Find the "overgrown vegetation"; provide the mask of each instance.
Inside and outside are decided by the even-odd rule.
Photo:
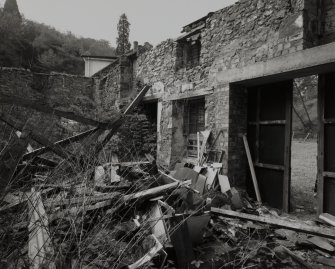
[[[47,72],[54,71],[82,75],[84,72],[84,65],[80,55],[85,54],[90,54],[106,56],[115,56],[115,49],[105,40],[97,40],[90,38],[77,37],[70,32],[62,33],[52,27],[26,19],[20,13],[17,6],[16,0],[7,0],[3,8],[0,8],[0,66],[13,67],[22,67],[36,71]]]

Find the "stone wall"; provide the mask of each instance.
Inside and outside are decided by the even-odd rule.
[[[115,112],[119,112],[122,108],[121,104],[123,99],[125,106],[131,102],[132,94],[129,90],[132,85],[132,63],[126,59],[123,63],[117,61],[94,77],[90,78],[61,74],[35,74],[28,70],[5,68],[0,69],[0,97],[11,98],[12,104],[0,104],[0,111],[10,116],[18,122],[20,126],[29,125],[31,129],[35,130],[53,142],[60,140],[91,128],[86,121],[79,123],[74,120],[86,117],[90,120],[105,121],[110,121]],[[153,153],[156,148],[156,123],[151,123],[147,118],[143,109],[127,117],[125,123],[109,146],[114,151],[119,150],[120,158],[127,160],[137,159],[145,153]],[[0,150],[5,146],[11,135],[15,135],[12,128],[0,121],[1,130],[0,137]],[[52,109],[62,112],[64,116],[69,115],[73,120],[55,115]],[[37,111],[43,106],[47,107],[49,111]],[[32,146],[36,148],[41,146],[32,141]],[[28,101],[28,105],[24,103],[20,99]],[[124,95],[120,96],[122,91]]]
[[[115,61],[115,62],[94,76],[98,89],[96,94],[100,97],[97,99],[101,101],[99,105],[103,110],[107,111],[112,109],[118,111],[119,111],[120,107],[120,93],[121,85],[120,87],[121,75],[121,70],[119,61]]]
[[[233,115],[234,109],[229,110],[229,105],[239,108],[243,105],[235,103],[229,99],[235,95],[230,92],[229,85],[216,85],[216,74],[221,71],[244,66],[304,49],[307,45],[306,36],[304,29],[304,1],[248,0],[241,0],[235,4],[211,14],[204,22],[204,26],[200,35],[201,45],[200,64],[194,68],[180,67],[178,42],[170,39],[161,43],[157,47],[138,56],[134,64],[134,73],[137,79],[142,80],[146,83],[153,85],[153,90],[147,94],[147,99],[157,99],[163,101],[163,111],[160,129],[162,139],[158,156],[162,163],[166,164],[177,161],[181,154],[180,146],[185,144],[185,138],[176,130],[176,126],[182,129],[183,122],[178,115],[182,113],[182,109],[175,106],[177,100],[200,96],[205,96],[206,104],[206,126],[212,130],[214,136],[223,129],[223,136],[219,138],[217,147],[225,151],[224,164],[225,170],[228,174],[228,163],[233,164],[235,159],[244,157],[235,155],[240,150],[241,144],[234,148],[234,137],[240,129],[236,126],[233,132],[229,132],[230,124],[237,119],[239,115]],[[238,175],[233,175],[234,181],[239,182]]]
[[[53,114],[81,122],[86,124],[90,124],[96,122],[108,122],[115,111],[112,106],[104,108],[100,104],[104,102],[105,98],[100,93],[97,87],[97,80],[91,78],[55,73],[48,74],[34,73],[28,70],[8,68],[0,68],[0,91],[1,103],[11,103],[32,109],[38,110],[44,113]]]

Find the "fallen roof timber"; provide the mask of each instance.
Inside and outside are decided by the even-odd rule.
[[[179,187],[179,186],[186,185],[190,184],[191,182],[189,179],[188,181],[182,182],[176,182],[153,188],[147,190],[132,194],[126,195],[123,197],[123,201],[126,202],[133,200],[144,198],[149,198],[155,196],[156,196],[167,191],[170,191]]]
[[[99,152],[110,139],[111,137],[122,124],[123,122],[123,116],[129,114],[142,100],[144,96],[151,87],[151,86],[146,85],[135,98],[122,114],[116,115],[109,125],[110,133],[106,136],[104,140],[99,146],[96,152]],[[54,144],[55,146],[64,147],[72,143],[80,141],[88,136],[97,134],[100,135],[104,131],[97,127],[68,138],[57,142]],[[51,149],[47,147],[42,147],[24,155],[22,160],[28,160],[35,157],[47,152]]]
[[[223,216],[234,218],[238,218],[240,219],[259,222],[267,224],[278,227],[280,227],[305,233],[316,235],[327,238],[335,239],[335,229],[323,228],[317,226],[313,226],[302,223],[290,221],[285,220],[277,217],[267,216],[259,216],[242,213],[233,211],[216,208],[211,208],[211,212],[219,214]]]
[[[63,149],[56,144],[55,144],[50,141],[44,136],[33,130],[27,130],[27,135],[34,140],[40,144],[48,148],[53,152],[59,156],[66,159],[72,155],[72,154]],[[0,120],[6,123],[13,128],[21,131],[21,125],[16,124],[16,122],[14,118],[3,113],[1,113],[0,116]]]

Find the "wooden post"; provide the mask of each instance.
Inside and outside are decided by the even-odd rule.
[[[260,204],[262,202],[257,180],[255,171],[251,155],[249,146],[246,135],[244,133],[243,138],[243,140],[246,152],[249,165],[252,178],[254,187],[256,194],[257,200]]]
[[[292,80],[288,82],[286,93],[286,97],[285,118],[286,122],[285,123],[285,133],[284,166],[284,170],[283,193],[283,210],[288,213],[290,209],[290,204],[291,182],[291,158],[292,126],[292,117],[293,95],[293,82]]]
[[[323,174],[324,170],[324,114],[325,92],[325,75],[319,75],[318,92],[318,131],[319,129],[318,138],[318,159],[317,163],[318,167],[318,173],[317,177],[318,183],[317,195],[318,203],[318,214],[322,214],[324,211],[324,178]]]
[[[197,132],[197,155],[198,165],[200,165],[200,132]]]

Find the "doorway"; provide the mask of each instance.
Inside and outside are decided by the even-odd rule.
[[[291,163],[291,212],[301,217],[316,214],[317,202],[316,194],[317,162],[317,139],[318,131],[317,114],[318,76],[313,76],[303,77],[294,80],[293,99],[292,130]]]
[[[247,132],[249,145],[263,202],[268,205],[285,211],[289,211],[290,185],[290,180],[291,176],[290,172],[292,120],[292,99],[293,81],[289,80],[281,82],[253,87],[248,89],[248,123]],[[250,172],[247,181],[247,188],[250,194],[254,194]]]

